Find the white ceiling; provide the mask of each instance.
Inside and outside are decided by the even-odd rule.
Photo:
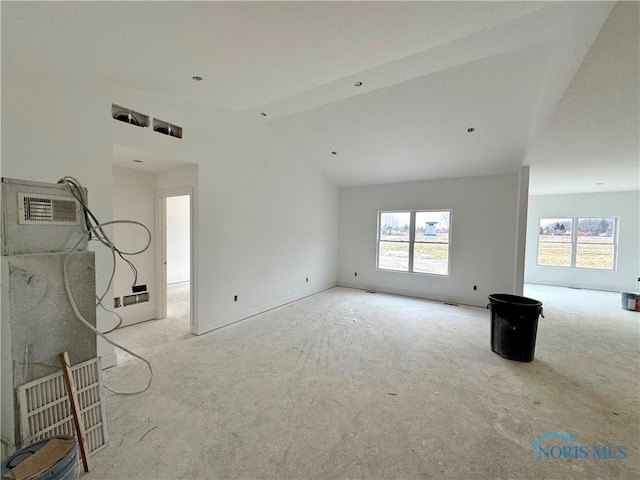
[[[525,162],[531,166],[532,191],[539,194],[637,190],[640,186],[640,48],[639,27],[640,15],[639,2],[625,2],[617,6],[612,12],[545,129],[527,153]]]
[[[382,2],[2,2],[3,51],[8,42],[33,67],[33,74],[66,75],[69,70],[91,79],[214,107],[240,111],[265,123],[340,186],[442,178],[517,171],[522,164],[532,164],[532,193],[594,190],[594,179],[603,179],[605,190],[639,188],[631,173],[638,160],[638,3],[632,2],[617,5],[581,68],[579,68],[614,5],[607,2]],[[116,161],[144,154],[114,146]],[[145,168],[162,168],[173,159],[147,158]],[[204,76],[203,82],[193,82],[192,75]]]

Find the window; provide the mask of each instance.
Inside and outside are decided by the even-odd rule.
[[[539,223],[538,265],[610,270],[615,270],[615,265],[617,240],[616,233],[617,222],[615,218],[542,218]]]
[[[615,218],[578,218],[578,224],[576,242],[576,251],[575,266],[579,268],[588,268],[614,270],[615,264]]]
[[[400,212],[378,212],[378,244],[377,269],[439,275],[449,275],[450,221],[451,211],[404,211]]]
[[[572,219],[563,218],[561,219],[540,219],[540,231],[538,253],[538,265],[563,266],[571,267],[572,251]]]

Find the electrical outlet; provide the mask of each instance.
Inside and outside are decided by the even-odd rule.
[[[132,291],[133,293],[146,292],[147,290],[147,285],[145,284],[141,284],[143,285],[136,285],[132,287]]]
[[[473,288],[474,291],[477,290],[477,285],[474,285]]]
[[[357,277],[358,273],[356,272],[354,272],[354,276]]]
[[[121,298],[119,297],[115,297],[114,300],[114,308],[120,308],[121,306]]]
[[[237,302],[238,300],[238,295],[234,295],[234,302]]]

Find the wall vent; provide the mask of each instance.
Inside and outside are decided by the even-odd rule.
[[[80,225],[82,218],[81,208],[79,202],[73,199],[40,194],[18,193],[18,224],[40,224],[63,225]]]
[[[123,296],[122,299],[122,305],[125,306],[133,305],[138,303],[149,302],[149,292],[142,293],[133,295]]]
[[[61,371],[17,387],[21,426],[21,441],[24,446],[34,442],[57,435],[75,436],[75,431],[69,398],[64,382],[63,374]],[[101,364],[99,357],[70,367],[77,388],[77,392],[80,409],[83,420],[89,452],[92,455],[106,446],[108,439]]]
[[[150,124],[150,117],[146,115],[139,112],[134,111],[129,108],[120,106],[112,103],[112,111],[111,109],[112,118],[119,121],[133,125],[141,127],[148,127]]]
[[[153,121],[153,131],[166,135],[178,138],[182,138],[182,127],[154,118]]]

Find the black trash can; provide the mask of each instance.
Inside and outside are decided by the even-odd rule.
[[[74,441],[73,447],[61,458],[52,466],[36,476],[34,480],[75,480],[76,476],[79,449],[77,442]],[[1,466],[2,480],[6,480],[13,479],[12,470],[28,458],[33,455],[41,449],[52,439],[73,440],[71,437],[61,436],[54,437],[42,440],[23,448],[4,459]]]
[[[537,300],[525,297],[507,294],[493,294],[489,296],[490,304],[486,307],[491,309],[491,350],[507,359],[523,362],[529,362],[533,360],[534,356],[537,330],[538,318],[542,313],[542,303]]]

